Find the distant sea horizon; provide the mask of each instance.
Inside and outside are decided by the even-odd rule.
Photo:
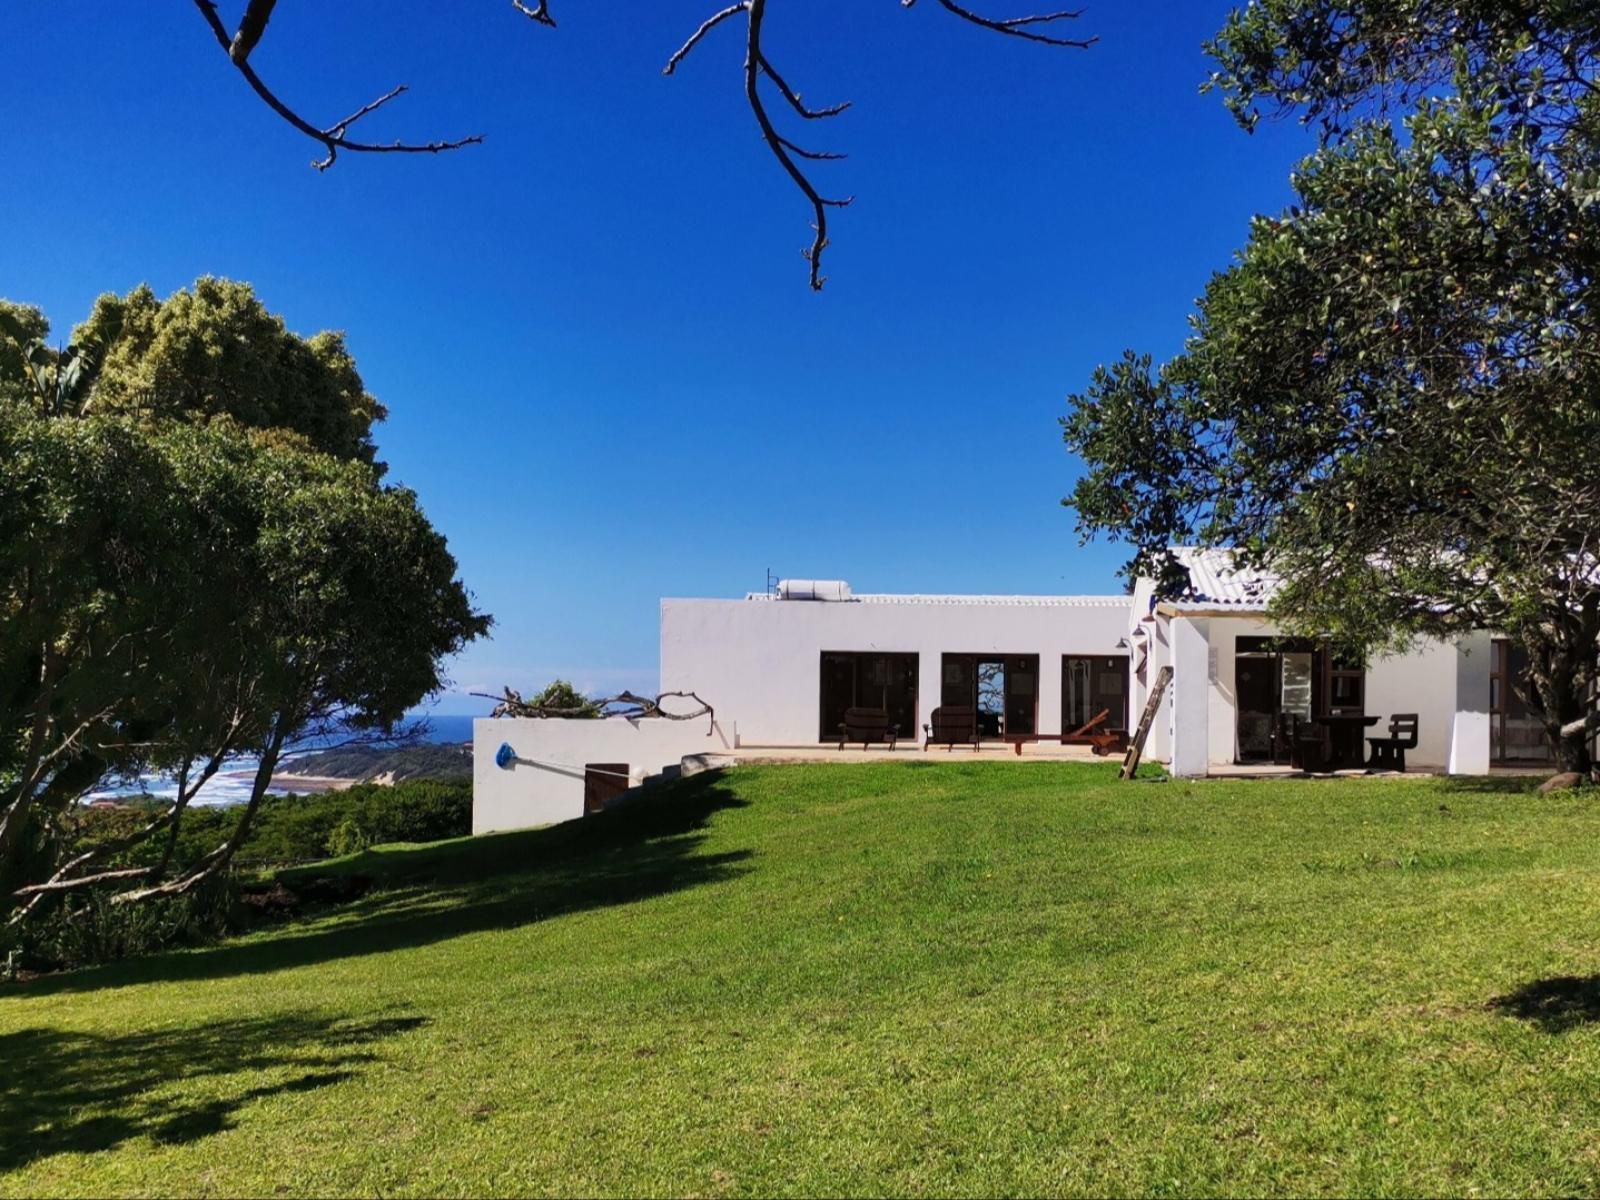
[[[248,802],[258,760],[250,756],[242,756],[229,762],[199,790],[193,802],[197,805],[224,806]],[[175,777],[165,773],[151,772],[101,788],[87,795],[86,800],[126,800],[144,797],[171,800],[178,793]],[[470,742],[472,738],[472,722],[478,717],[462,714],[415,713],[408,716],[408,722],[421,722],[425,726],[417,740],[426,744],[456,744]],[[280,762],[280,769],[287,768],[298,758],[344,741],[340,736],[329,736],[298,748]],[[268,794],[286,794],[311,790],[303,783],[298,786],[293,778],[282,775],[280,771],[268,789]]]

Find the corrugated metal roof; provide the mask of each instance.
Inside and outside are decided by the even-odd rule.
[[[1174,602],[1177,608],[1236,608],[1242,611],[1262,611],[1279,585],[1276,577],[1252,568],[1236,566],[1234,551],[1222,548],[1173,547],[1173,555],[1189,574],[1189,584],[1185,594]]]
[[[950,594],[856,594],[848,601],[783,601],[775,595],[764,593],[749,593],[748,600],[790,603],[877,604],[893,604],[941,606],[1002,606],[1006,607],[1127,608],[1132,598],[1125,596],[968,595]]]

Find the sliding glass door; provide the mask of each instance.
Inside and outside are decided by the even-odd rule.
[[[1107,719],[1096,728],[1100,731],[1125,731],[1128,726],[1129,663],[1125,656],[1065,656],[1063,660],[1063,708],[1062,733],[1070,733],[1086,724],[1103,711],[1108,713]]]
[[[836,740],[846,711],[853,707],[884,710],[898,727],[899,737],[912,738],[918,736],[917,673],[918,656],[914,653],[892,653],[823,652],[821,660],[819,740]]]
[[[975,708],[981,736],[988,738],[1011,737],[1032,737],[1036,735],[1039,668],[1039,655],[944,654],[942,660],[941,705]]]

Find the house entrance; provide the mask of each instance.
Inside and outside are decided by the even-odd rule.
[[[1240,637],[1236,643],[1235,678],[1237,761],[1285,763],[1291,762],[1291,716],[1305,722],[1328,716],[1360,716],[1364,711],[1364,666],[1333,654],[1325,647],[1304,638]],[[1359,738],[1359,727],[1338,736]],[[1359,757],[1359,739],[1354,752]]]
[[[992,655],[944,654],[942,661],[941,704],[971,707],[977,712],[980,736],[989,739],[1004,737],[1034,737],[1037,732],[1037,698],[1039,671],[1039,655]]]

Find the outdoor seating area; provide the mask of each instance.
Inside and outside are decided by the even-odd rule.
[[[1309,719],[1292,712],[1284,715],[1280,734],[1290,749],[1290,766],[1310,774],[1331,774],[1338,771],[1355,770],[1405,772],[1406,752],[1417,747],[1419,739],[1419,714],[1413,713],[1392,715],[1387,736],[1364,737],[1365,730],[1377,726],[1382,718],[1375,715],[1341,713],[1325,714]],[[1370,755],[1363,750],[1363,742],[1371,747]]]

